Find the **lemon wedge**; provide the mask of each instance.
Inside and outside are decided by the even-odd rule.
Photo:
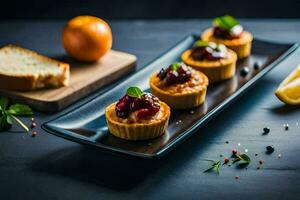
[[[288,75],[288,77],[284,79],[275,92],[275,95],[283,102],[290,105],[300,105],[300,65],[298,65],[298,66],[292,73]]]

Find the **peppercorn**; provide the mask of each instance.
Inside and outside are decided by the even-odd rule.
[[[266,152],[269,154],[273,153],[275,149],[274,148],[273,146],[267,146],[266,148]]]
[[[268,134],[270,131],[271,130],[267,127],[265,127],[264,129],[263,127],[264,134]]]
[[[260,64],[257,62],[255,62],[253,66],[254,69],[257,70],[260,68]]]
[[[242,77],[246,77],[247,76],[249,72],[249,68],[248,67],[244,67],[240,72],[240,73]]]
[[[32,129],[36,127],[36,123],[34,122],[32,122],[31,127]]]
[[[282,158],[281,157],[281,154],[278,154],[278,159]]]
[[[259,164],[262,165],[263,164],[263,160],[259,160]]]
[[[35,137],[37,134],[36,130],[35,132],[34,130],[31,135],[31,137]]]

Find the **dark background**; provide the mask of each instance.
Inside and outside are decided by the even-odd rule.
[[[94,15],[107,19],[157,19],[196,18],[210,18],[228,13],[239,18],[299,18],[300,14],[299,10],[300,6],[300,1],[294,0],[246,0],[159,0],[74,0],[30,0],[22,1],[10,0],[0,4],[0,19],[4,20],[15,19],[67,19],[79,15],[87,14]]]

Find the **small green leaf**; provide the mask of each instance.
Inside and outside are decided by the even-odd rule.
[[[194,47],[208,47],[209,46],[209,42],[204,41],[200,40],[198,40],[194,43]]]
[[[233,159],[233,163],[240,162],[241,161],[243,163],[248,164],[252,161],[251,160],[249,156],[245,154],[240,154],[242,155],[236,155],[234,161]]]
[[[8,99],[4,97],[0,97],[0,110],[5,111],[8,105],[9,101]]]
[[[220,160],[216,161],[210,160],[206,160],[212,162],[211,166],[207,169],[204,171],[202,172],[204,173],[212,171],[216,171],[219,175],[219,170],[221,165],[221,161]]]
[[[127,90],[126,94],[129,96],[139,98],[143,95],[143,93],[141,89],[137,87],[129,87]]]
[[[6,114],[7,113],[2,113],[4,114],[0,117],[0,131],[5,131],[11,128],[12,124],[10,118],[9,120]]]
[[[6,120],[8,124],[12,125],[13,124],[12,117],[11,116],[6,114],[6,118],[8,118]]]
[[[200,40],[199,40],[194,43],[194,47],[209,47],[214,50],[217,51],[226,51],[226,47],[222,44],[217,44],[213,42],[208,42]]]
[[[218,17],[213,20],[213,25],[229,31],[235,26],[239,24],[239,22],[233,17],[229,15],[223,15],[225,16]]]
[[[29,106],[22,104],[15,104],[11,105],[8,109],[9,104],[9,100],[8,99],[4,97],[0,97],[0,131],[5,131],[11,128],[14,121],[18,123],[24,130],[28,132],[29,130],[29,128],[19,119],[15,116],[30,116],[33,114],[32,110]]]
[[[177,71],[178,69],[181,65],[179,62],[175,62],[177,63],[173,63],[171,66],[171,68],[173,71]]]
[[[28,105],[20,104],[14,104],[10,106],[8,111],[6,112],[9,114],[19,116],[31,116],[33,114],[32,110]]]
[[[214,167],[216,166],[212,166],[210,167],[204,171],[202,172],[205,173],[211,171],[216,168]]]

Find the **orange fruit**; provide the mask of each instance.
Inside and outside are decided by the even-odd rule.
[[[62,42],[65,49],[68,54],[75,59],[80,61],[93,62],[98,60],[110,50],[112,46],[112,32],[110,26],[103,20],[97,17],[91,16],[77,16],[69,21],[65,26],[62,35]]]
[[[290,105],[300,105],[300,64],[292,73],[288,75],[288,76],[279,86],[275,92],[275,95],[283,102]]]

